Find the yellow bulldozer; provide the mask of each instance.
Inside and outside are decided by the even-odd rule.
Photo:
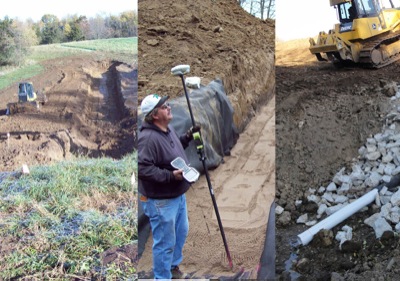
[[[315,55],[319,61],[325,61],[329,60],[338,65],[355,64],[366,67],[379,68],[391,64],[400,58],[400,0],[330,0],[330,5],[335,7],[339,23],[335,24],[334,28],[327,33],[320,31],[316,43],[314,38],[310,38],[310,52]],[[322,57],[325,53],[326,58]]]
[[[32,108],[39,109],[40,105],[44,105],[48,101],[47,97],[44,92],[40,93],[39,92],[35,93],[32,82],[20,82],[18,85],[18,102],[10,103],[7,104],[6,115],[11,115],[20,112],[24,112]]]

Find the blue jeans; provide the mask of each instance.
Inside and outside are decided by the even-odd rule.
[[[179,265],[182,261],[183,257],[182,250],[188,234],[189,226],[188,220],[185,194],[184,194],[175,198],[167,199],[153,199],[149,198],[144,202],[142,201],[144,213],[149,217],[153,236],[153,244],[152,249],[154,278],[159,279],[171,279],[171,268]]]

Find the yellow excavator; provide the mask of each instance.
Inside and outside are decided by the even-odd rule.
[[[11,115],[19,112],[23,112],[30,108],[34,108],[39,109],[39,105],[44,105],[48,100],[46,95],[43,93],[35,92],[33,86],[32,82],[20,82],[18,85],[18,102],[10,103],[7,104],[6,115]]]
[[[329,33],[320,32],[316,41],[310,37],[310,52],[316,56],[319,61],[325,61],[329,60],[338,65],[354,64],[358,64],[365,67],[379,68],[390,64],[400,59],[400,4],[398,0],[330,0],[330,5],[335,7],[339,21]],[[324,53],[327,58],[322,57]]]

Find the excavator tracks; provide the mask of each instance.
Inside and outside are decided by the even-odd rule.
[[[374,39],[369,40],[365,42],[363,48],[360,53],[360,63],[366,67],[373,68],[380,68],[388,65],[400,59],[400,31],[394,32],[396,33],[389,34],[382,38],[382,37]],[[397,52],[389,56],[383,55],[383,48],[380,47],[383,45],[389,46],[392,44],[398,44]]]

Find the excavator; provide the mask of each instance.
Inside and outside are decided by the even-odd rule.
[[[323,31],[319,33],[317,41],[310,37],[310,52],[315,55],[319,61],[330,61],[337,65],[358,65],[369,68],[380,68],[388,65],[400,59],[400,1],[396,0],[330,0],[330,5],[335,7],[339,23],[335,24],[334,28],[327,33]]]
[[[18,102],[9,103],[7,104],[6,115],[10,115],[14,114],[18,112],[23,112],[27,110],[27,108],[34,108],[39,109],[39,105],[44,105],[48,100],[46,95],[43,93],[35,92],[33,86],[32,82],[20,82],[18,85]]]

